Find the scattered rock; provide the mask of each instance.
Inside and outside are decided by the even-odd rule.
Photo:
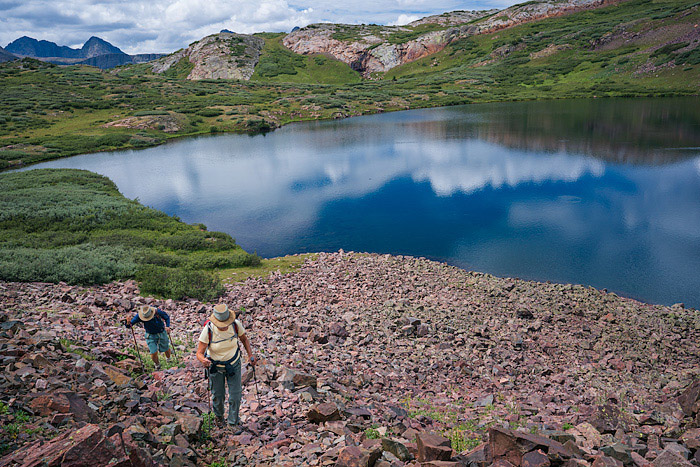
[[[319,423],[337,420],[341,419],[339,408],[333,403],[321,403],[311,408],[307,414],[307,418],[314,423]]]

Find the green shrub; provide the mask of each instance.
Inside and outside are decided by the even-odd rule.
[[[98,245],[119,245],[131,247],[153,247],[155,244],[155,240],[147,235],[145,235],[141,232],[130,231],[114,231],[95,234],[91,235],[91,242]]]
[[[179,267],[183,262],[183,258],[178,255],[154,252],[149,250],[137,257],[137,261],[141,264],[147,265],[147,264],[166,267],[173,268]]]
[[[197,115],[205,117],[214,117],[222,115],[224,113],[222,109],[218,109],[206,108],[208,109],[203,109],[197,112]]]
[[[681,65],[681,64],[696,65],[700,64],[700,47],[696,47],[695,49],[685,52],[679,54],[675,59],[676,64]]]
[[[184,250],[189,251],[205,249],[207,246],[204,232],[194,231],[192,232],[183,232],[167,237],[161,239],[160,244],[165,247],[174,250]]]
[[[150,110],[146,111],[141,111],[135,112],[134,111],[133,116],[139,117],[137,116],[156,116],[169,115],[169,112],[165,111],[157,110]]]
[[[296,75],[298,72],[297,68],[305,68],[306,64],[303,56],[284,48],[275,48],[273,49],[268,49],[261,55],[255,70],[261,77],[272,77],[283,74],[286,75]]]
[[[0,279],[8,281],[35,282],[56,282],[64,281],[70,284],[82,284],[86,285],[103,283],[134,276],[136,265],[130,253],[121,247],[99,247],[89,244],[80,245],[47,250],[23,248],[11,249],[0,249]]]
[[[273,129],[272,125],[263,119],[259,120],[247,120],[245,126],[247,131],[252,134],[265,133],[269,132]]]
[[[672,53],[674,51],[689,45],[689,42],[683,42],[679,43],[668,44],[659,48],[650,55],[650,57],[655,57]]]
[[[136,279],[141,283],[140,287],[141,293],[154,294],[169,298],[180,300],[188,298],[192,298],[204,301],[212,301],[223,294],[224,288],[219,278],[214,274],[204,271],[185,269],[177,269],[151,265],[144,265],[136,272]]]
[[[250,254],[240,249],[236,251],[212,254],[190,255],[184,262],[184,266],[191,269],[205,269],[228,268],[259,266],[262,260],[255,254]]]
[[[243,251],[231,236],[222,232],[209,232],[203,224],[187,225],[177,219],[124,198],[109,179],[86,171],[63,169],[43,169],[0,176],[0,280],[65,282],[86,284],[101,283],[134,276],[139,265],[195,270],[259,265],[260,259]],[[199,289],[217,289],[193,272],[194,291],[179,292],[189,296],[208,296]],[[172,278],[162,294],[169,296],[184,288]]]

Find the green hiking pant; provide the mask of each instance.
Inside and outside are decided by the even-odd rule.
[[[213,401],[213,409],[216,417],[223,418],[225,393],[225,386],[228,385],[229,397],[229,406],[227,422],[230,425],[236,425],[240,423],[239,412],[242,394],[241,373],[241,364],[240,359],[233,365],[234,369],[232,375],[227,375],[225,368],[217,368],[216,372],[210,372],[209,379]]]

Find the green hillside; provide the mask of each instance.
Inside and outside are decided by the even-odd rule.
[[[697,29],[700,13],[698,1],[659,1],[631,0],[606,7],[524,24],[489,34],[473,36],[456,42],[437,54],[400,66],[387,72],[383,79],[403,78],[438,83],[445,85],[468,79],[468,84],[488,88],[494,99],[540,98],[543,94],[559,98],[580,94],[583,89],[596,96],[617,95],[663,94],[660,88],[679,91],[685,89],[697,93],[700,89],[700,33]]]
[[[284,33],[270,35],[262,35],[265,39],[265,44],[259,61],[251,78],[252,81],[271,82],[305,83],[312,84],[341,84],[356,83],[362,80],[360,75],[346,64],[334,58],[318,54],[305,56],[297,54],[285,48],[282,42]]]

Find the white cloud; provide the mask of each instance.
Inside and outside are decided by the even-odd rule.
[[[392,22],[388,23],[388,25],[393,26],[402,26],[417,20],[421,18],[422,17],[418,15],[414,15],[400,14],[396,20]]]
[[[183,47],[196,40],[225,28],[241,33],[289,31],[296,26],[302,27],[313,22],[404,24],[421,17],[458,9],[488,9],[501,0],[475,0],[467,3],[454,0],[360,0],[347,5],[333,0],[163,0],[2,0],[0,4],[3,14],[0,20],[0,45],[4,46],[23,35],[55,42],[60,45],[79,47],[92,35],[99,36],[128,53],[171,52]],[[516,3],[511,0],[501,1],[510,4]]]

